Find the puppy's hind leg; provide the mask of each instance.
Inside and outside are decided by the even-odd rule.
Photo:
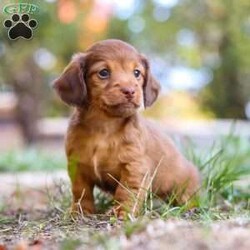
[[[198,171],[194,166],[190,164],[189,169],[189,175],[187,179],[178,187],[177,192],[178,194],[176,199],[178,204],[186,204],[189,209],[198,205],[199,193],[199,191],[201,187],[200,181],[200,177]]]

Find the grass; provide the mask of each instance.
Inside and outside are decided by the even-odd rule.
[[[250,194],[249,190],[250,186],[250,154],[249,139],[245,138],[234,137],[230,135],[230,136],[222,138],[217,145],[215,144],[203,156],[200,151],[190,151],[191,146],[189,149],[189,158],[199,167],[203,181],[201,204],[199,205],[202,207],[213,207],[222,205],[233,206],[241,203],[242,207],[250,208]],[[244,181],[249,183],[243,187],[239,181]]]
[[[182,248],[187,242],[191,244],[198,243],[212,248],[213,244],[220,244],[216,229],[217,224],[221,229],[221,234],[225,228],[225,238],[227,234],[232,238],[221,242],[222,246],[235,237],[233,229],[238,228],[246,230],[249,237],[250,229],[250,153],[249,140],[244,138],[229,136],[222,139],[208,150],[201,150],[191,143],[188,147],[182,149],[185,155],[199,167],[203,180],[201,195],[196,208],[190,209],[185,206],[173,206],[171,197],[166,201],[159,200],[150,192],[141,217],[133,220],[127,220],[122,223],[114,217],[110,217],[103,215],[95,215],[90,217],[82,216],[76,219],[71,217],[68,210],[71,197],[69,184],[63,182],[55,183],[54,187],[43,193],[47,200],[46,209],[42,210],[20,210],[14,206],[0,206],[0,243],[16,244],[21,239],[25,239],[24,244],[41,244],[45,246],[56,246],[51,249],[119,249],[131,246],[134,249],[138,248],[151,249],[146,245],[161,241],[165,242],[164,247],[176,249],[170,244],[177,244],[180,238],[185,238]],[[57,169],[65,165],[63,158],[56,159],[37,151],[29,151],[22,153],[13,152],[0,156],[0,170],[4,171],[15,170],[53,169]],[[95,194],[98,213],[103,214],[113,203],[111,198],[97,189]],[[248,242],[242,233],[235,240],[243,242]],[[20,194],[17,195],[26,197],[28,193]],[[168,240],[169,234],[172,238]],[[189,234],[189,238],[184,237]]]
[[[65,156],[62,154],[58,153],[54,154],[42,152],[42,151],[35,148],[29,148],[31,149],[19,150],[14,150],[6,152],[0,154],[0,172],[19,171],[27,171],[48,170],[52,170],[65,169],[66,165],[65,160]]]

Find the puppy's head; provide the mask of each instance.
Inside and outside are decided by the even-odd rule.
[[[95,44],[84,53],[77,54],[66,68],[63,73],[54,83],[54,87],[63,101],[70,105],[85,107],[91,106],[100,110],[111,116],[126,117],[134,114],[142,104],[146,107],[151,106],[158,96],[159,89],[159,85],[155,79],[151,75],[149,64],[146,58],[138,53],[132,46],[119,40],[105,40]]]

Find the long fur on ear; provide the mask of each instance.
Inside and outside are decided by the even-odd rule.
[[[65,69],[61,76],[53,82],[53,86],[56,91],[62,100],[66,103],[70,105],[79,106],[84,106],[88,102],[87,97],[87,89],[84,77],[84,72],[86,56],[85,54],[79,53],[73,57],[70,63]]]
[[[144,66],[146,70],[146,75],[143,86],[144,103],[144,107],[146,108],[150,106],[154,103],[158,96],[160,90],[160,86],[159,84],[152,75],[151,72],[149,63],[147,59],[142,55],[141,54],[141,59]]]

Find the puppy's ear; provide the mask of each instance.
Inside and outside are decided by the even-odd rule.
[[[86,105],[87,101],[87,89],[84,77],[85,72],[85,67],[86,55],[84,54],[78,54],[73,57],[71,62],[70,63],[65,69],[61,76],[53,82],[53,86],[56,91],[62,100],[66,103],[70,105],[78,106],[82,106]]]
[[[158,96],[160,90],[160,86],[159,84],[152,75],[151,72],[149,63],[147,59],[142,55],[141,54],[141,59],[146,71],[146,74],[143,86],[144,102],[144,106],[145,108],[150,106],[154,103]]]

